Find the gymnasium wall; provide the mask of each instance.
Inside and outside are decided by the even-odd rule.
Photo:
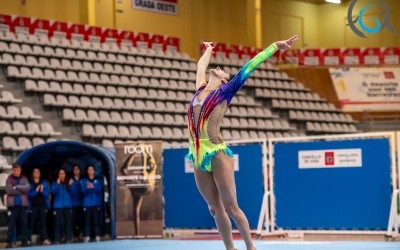
[[[349,1],[339,5],[331,4],[325,4],[317,5],[309,3],[287,0],[180,0],[178,16],[173,16],[131,9],[131,0],[112,1],[108,0],[86,0],[94,3],[96,14],[96,21],[94,25],[115,27],[117,28],[176,36],[181,38],[182,50],[188,53],[194,57],[198,57],[198,41],[203,40],[210,40],[220,42],[253,46],[257,45],[256,39],[257,35],[261,36],[262,46],[267,46],[272,42],[298,33],[301,39],[294,48],[343,47],[363,47],[386,46],[397,46],[400,42],[400,36],[396,36],[387,29],[366,39],[358,38],[346,25],[346,19]],[[400,0],[385,0],[391,6],[393,25],[397,28],[400,23]],[[257,11],[261,12],[261,34],[257,34],[255,21]],[[377,17],[377,9],[372,8],[365,13],[371,17]],[[261,2],[261,9],[257,10],[256,6],[257,1]],[[360,5],[357,6],[353,13],[358,13]],[[109,11],[115,8],[115,12]],[[365,24],[369,24],[367,19]]]
[[[263,45],[266,46],[275,41],[281,40],[294,34],[299,34],[300,40],[292,47],[296,48],[311,47],[318,48],[320,45],[318,37],[318,13],[319,5],[295,1],[269,0],[262,0],[262,29]]]
[[[89,16],[89,24],[91,25],[103,27],[117,27],[115,24],[116,11],[115,10],[115,0],[109,1],[111,0],[88,0]],[[131,27],[127,30],[131,30],[133,29],[131,24]]]
[[[366,39],[360,38],[345,26],[349,0],[341,5],[329,4],[318,5],[290,0],[178,0],[179,15],[175,16],[132,9],[132,0],[70,0],[66,1],[54,0],[1,0],[0,13],[28,16],[115,28],[176,36],[180,38],[182,51],[189,53],[193,57],[198,57],[199,53],[198,44],[200,40],[210,40],[219,42],[252,46],[257,46],[257,36],[261,41],[261,45],[265,47],[274,41],[286,38],[293,34],[300,34],[300,42],[296,43],[295,48],[348,47],[398,46],[400,42],[400,36],[396,36],[386,29]],[[400,31],[400,0],[384,0],[390,5],[392,13],[392,24]],[[261,13],[261,29],[256,29],[257,19],[257,13]],[[371,17],[377,16],[377,11],[372,8],[365,13]],[[257,3],[262,4],[258,10]],[[360,9],[355,8],[354,14]]]
[[[132,9],[130,0],[126,0],[122,1],[117,1],[120,3],[116,3],[115,26],[120,29],[152,33],[179,37],[181,42],[181,50],[185,52],[189,52],[192,56],[197,54],[193,51],[192,38],[195,31],[191,29],[193,20],[192,13],[192,4],[197,1],[192,0],[180,1],[178,7],[179,11],[177,16],[157,13]],[[108,0],[103,0],[99,2],[107,1]]]
[[[323,47],[327,48],[350,47],[383,47],[398,46],[400,43],[400,36],[392,33],[387,28],[376,34],[370,36],[366,39],[359,37],[355,34],[346,26],[347,22],[347,12],[351,1],[347,1],[339,5],[333,4],[322,4],[318,5],[296,1],[268,0],[262,0],[262,23],[263,25],[262,34],[265,47],[272,41],[280,40],[293,34],[299,34],[300,38],[300,42],[295,45],[295,48],[316,48]],[[392,16],[390,22],[400,34],[400,1],[396,0],[384,0],[390,7]],[[365,24],[373,27],[376,25],[369,19],[375,17],[380,19],[377,8],[370,8],[366,13]],[[357,4],[353,12],[354,17],[359,12],[361,5]],[[376,2],[375,0],[369,3]],[[368,3],[368,1],[363,2]]]
[[[131,1],[125,0],[120,4],[116,4],[117,11],[116,16],[116,28],[131,29],[153,33],[168,34],[181,38],[181,49],[194,57],[198,57],[198,42],[202,40],[208,40],[233,44],[257,46],[256,12],[261,11],[261,34],[262,46],[267,46],[272,42],[298,33],[303,41],[295,45],[298,48],[305,46],[318,47],[318,34],[317,30],[318,18],[317,5],[293,1],[271,0],[261,0],[261,9],[256,9],[256,0],[191,0],[179,1],[179,16],[162,15],[150,12],[135,10],[131,8]],[[96,0],[100,2],[107,0]]]
[[[366,39],[359,37],[355,34],[349,28],[345,26],[347,23],[347,13],[350,2],[349,1],[339,5],[329,5],[327,4],[319,5],[318,10],[318,37],[320,42],[320,46],[329,48],[334,47],[381,47],[399,46],[400,42],[400,36],[392,33],[386,28],[381,31],[380,32],[370,36]],[[400,0],[384,0],[390,6],[392,15],[390,23],[391,23],[400,35]],[[379,10],[375,6],[366,12],[366,16],[371,18],[364,18],[367,26],[373,27],[376,25],[371,23],[372,22],[367,20],[374,17],[380,18],[378,14]],[[362,6],[357,5],[353,12],[353,16],[356,16]],[[364,0],[365,4],[369,2]],[[338,20],[336,22],[331,20]]]
[[[197,57],[199,49],[198,45],[200,40],[207,40],[223,42],[228,42],[235,44],[253,45],[254,41],[250,39],[251,35],[248,31],[246,15],[247,1],[239,0],[204,0],[200,1],[196,0],[179,0],[179,12],[178,16],[168,15],[163,15],[151,12],[132,9],[130,0],[123,0],[120,4],[116,4],[117,13],[116,14],[116,27],[123,29],[131,29],[139,31],[175,36],[181,38],[181,49],[194,57]]]
[[[70,0],[66,1],[54,0],[1,0],[0,9],[0,13],[5,14],[12,14],[20,16],[35,17],[45,19],[51,19],[61,21],[77,23],[84,24],[88,24],[88,0]]]

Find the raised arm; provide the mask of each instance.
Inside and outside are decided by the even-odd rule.
[[[196,90],[201,87],[206,85],[206,71],[210,61],[211,55],[213,53],[212,49],[213,50],[212,42],[203,42],[204,45],[206,49],[204,53],[197,63],[196,85]]]
[[[265,49],[259,53],[242,67],[236,75],[232,79],[229,83],[223,85],[222,87],[231,99],[235,95],[244,84],[247,79],[251,74],[259,65],[270,57],[279,49],[287,49],[291,47],[291,46],[298,38],[297,36],[293,36],[293,37],[287,40],[275,42]]]

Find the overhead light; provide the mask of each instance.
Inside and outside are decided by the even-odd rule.
[[[341,0],[325,0],[325,2],[329,3],[340,4],[341,2]]]

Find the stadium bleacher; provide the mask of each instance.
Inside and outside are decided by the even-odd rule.
[[[41,114],[24,105],[24,98],[16,99],[6,87],[14,84],[23,89],[25,95],[37,97],[45,111],[55,113],[64,127],[72,126],[83,141],[110,147],[116,142],[138,139],[165,140],[169,144],[179,144],[187,142],[186,117],[188,103],[195,90],[194,82],[196,69],[195,61],[183,53],[123,46],[61,38],[4,32],[0,36],[0,62],[6,83],[1,86],[0,113],[3,155],[12,155],[34,145],[61,138],[68,139],[69,135],[61,133],[48,122],[41,123]],[[357,132],[356,124],[351,118],[286,74],[274,68],[271,64],[265,63],[256,70],[243,89],[233,101],[222,126],[222,135],[225,140],[298,136],[309,134]],[[217,56],[213,63],[220,65],[233,75],[244,64],[244,60],[230,59]]]

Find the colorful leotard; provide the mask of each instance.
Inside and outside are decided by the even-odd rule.
[[[221,151],[232,157],[233,153],[224,143],[220,136],[220,126],[223,118],[230,104],[233,97],[239,90],[256,67],[267,59],[277,51],[277,45],[274,43],[258,54],[241,68],[237,74],[226,84],[222,84],[220,88],[210,92],[204,100],[199,101],[197,97],[206,86],[201,87],[197,90],[190,103],[188,110],[188,130],[190,135],[189,140],[189,151],[186,158],[192,161],[195,167],[205,172],[212,172],[212,168],[211,163],[212,159],[217,153]]]

